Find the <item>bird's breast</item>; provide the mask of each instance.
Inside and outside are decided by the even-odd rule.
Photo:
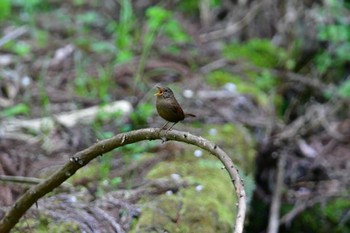
[[[164,99],[157,99],[156,106],[158,113],[161,117],[167,121],[172,122],[176,122],[184,120],[185,116],[185,115],[180,105],[176,102],[177,103],[169,101],[168,101]]]

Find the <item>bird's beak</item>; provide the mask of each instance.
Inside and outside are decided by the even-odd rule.
[[[161,96],[163,94],[163,90],[165,90],[161,87],[157,86],[155,87],[158,88],[158,92],[154,95],[157,96]]]

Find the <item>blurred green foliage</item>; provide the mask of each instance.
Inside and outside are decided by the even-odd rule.
[[[243,63],[243,68],[246,64],[246,68],[243,70],[244,76],[225,71],[218,70],[208,74],[207,79],[208,83],[213,83],[220,86],[228,83],[232,83],[236,86],[236,90],[240,93],[252,95],[263,105],[269,104],[271,95],[273,96],[272,100],[277,107],[282,103],[281,97],[275,94],[279,84],[279,78],[273,75],[268,69],[277,69],[281,68],[290,69],[294,66],[294,62],[293,58],[289,57],[284,49],[276,46],[269,40],[256,38],[245,42],[240,42],[234,41],[227,44],[222,51],[223,56],[234,62]],[[255,70],[254,67],[260,67]]]
[[[11,0],[3,0],[1,1],[0,2],[0,22],[6,18],[7,16],[11,14],[11,3],[10,5]]]
[[[308,232],[327,233],[331,232],[338,233],[346,233],[350,232],[350,224],[349,219],[347,216],[349,213],[350,203],[347,197],[340,197],[335,199],[331,200],[326,203],[318,204],[309,209],[303,212],[298,216],[294,220],[284,232],[288,233],[301,232]],[[283,212],[289,211],[294,207],[292,206],[283,205]]]
[[[135,85],[140,85],[143,76],[146,61],[150,58],[153,47],[159,37],[167,39],[160,51],[174,55],[184,50],[182,46],[192,42],[192,38],[183,30],[174,13],[158,5],[146,9],[143,21],[139,21],[130,1],[120,0],[119,19],[107,21],[98,11],[88,11],[76,14],[70,19],[65,12],[58,12],[54,20],[59,19],[61,23],[67,25],[74,24],[66,29],[66,36],[75,35],[74,43],[81,50],[74,53],[75,70],[74,89],[79,95],[100,100],[105,104],[112,100],[111,89],[119,87],[113,86],[112,71],[115,65],[129,62],[136,57],[140,60],[134,80]],[[270,40],[256,38],[243,42],[232,41],[223,47],[222,54],[227,60],[249,65],[241,76],[223,69],[211,72],[204,78],[208,84],[218,88],[232,82],[239,93],[248,94],[255,97],[259,103],[267,104],[272,94],[276,108],[280,108],[281,98],[276,92],[280,84],[279,80],[268,69],[278,69],[293,70],[296,61],[285,49],[275,46]],[[181,194],[185,198],[186,220],[192,220],[197,224],[208,218],[206,211],[200,217],[190,214],[203,210],[204,206],[219,211],[218,221],[226,231],[231,225],[232,217],[232,201],[219,192],[226,193],[228,182],[221,182],[225,178],[218,172],[220,165],[215,159],[202,159],[195,162],[195,166],[187,162],[193,162],[193,158],[184,161],[181,156],[177,161],[165,162],[157,167],[148,175],[152,178],[178,172],[185,176],[189,175],[189,180],[203,183],[207,188],[201,194],[194,190],[183,190]],[[313,62],[320,76],[336,71],[331,80],[337,85],[337,93],[343,97],[350,97],[350,80],[345,78],[347,65],[350,60],[350,28],[344,14],[344,1],[331,0],[328,8],[320,8],[320,15],[332,15],[334,20],[318,22],[318,41],[327,45],[327,49],[321,48]],[[305,226],[309,227],[307,232],[331,232],[344,233],[350,231],[348,221],[338,222],[346,215],[345,210],[350,208],[347,200],[340,199],[323,206],[317,206],[301,216],[294,226],[295,232],[305,232]],[[110,122],[121,132],[127,131],[146,125],[154,110],[154,105],[146,103],[138,105],[130,117],[130,123],[121,123],[119,112],[108,114],[101,112],[91,126],[99,139],[111,138],[116,132],[104,128],[105,122]],[[1,0],[0,5],[0,22],[9,17],[16,17],[21,23],[34,22],[37,11],[52,10],[54,6],[51,1],[35,0]],[[216,141],[226,140],[235,134],[236,147],[231,150],[235,156],[235,160],[243,164],[245,171],[253,171],[253,145],[244,141],[243,136],[237,136],[234,125],[230,124],[221,127],[215,126],[222,133],[211,137]],[[32,54],[35,45],[43,49],[50,41],[50,33],[31,24],[31,34],[35,39],[35,43],[31,44],[24,41],[10,41],[1,48],[22,57]],[[99,167],[92,172],[88,170],[88,175],[99,176],[101,183],[106,182],[116,186],[124,180],[120,177],[110,177],[115,155],[110,153],[101,157]],[[113,152],[125,154],[125,162],[132,162],[140,159],[145,151],[156,144],[148,142],[123,147]],[[98,66],[96,76],[87,71],[93,61],[87,53],[112,54],[114,59],[113,64]],[[0,112],[0,117],[10,117],[30,114],[30,106],[21,102]],[[199,15],[199,0],[194,0],[178,1],[176,8],[193,17]],[[43,73],[39,78],[40,101],[44,109],[49,108],[50,104],[43,79]],[[111,42],[107,36],[102,40],[91,33],[95,26],[103,27],[112,36]],[[255,185],[251,175],[242,175],[250,198]],[[82,0],[72,0],[73,5],[78,8],[83,7],[86,2]],[[210,7],[220,7],[220,0],[211,0]],[[13,16],[11,7],[19,8],[19,16]],[[320,218],[325,225],[324,229],[320,228]],[[202,177],[195,177],[199,174],[206,174]],[[145,215],[143,221],[150,221]],[[177,195],[169,199],[179,199]],[[208,190],[212,187],[218,187],[218,189]],[[249,66],[258,68],[253,70]],[[101,188],[100,195],[104,194]],[[232,141],[226,143],[232,145]],[[218,177],[220,182],[214,179]],[[46,229],[48,224],[44,222]]]
[[[35,38],[36,44],[37,46],[41,48],[45,48],[48,44],[49,40],[49,34],[48,32],[44,30],[36,29],[37,30],[33,30],[33,37]]]
[[[147,24],[150,31],[150,34],[160,32],[160,33],[164,33],[164,35],[176,43],[183,43],[188,42],[190,41],[190,37],[183,31],[180,25],[171,12],[163,8],[159,7],[149,7],[146,12],[147,20]]]
[[[31,45],[28,44],[24,42],[9,41],[3,46],[5,50],[6,50],[13,53],[23,57],[27,55],[31,52]]]
[[[350,97],[350,80],[347,80],[343,82],[339,85],[338,90],[337,90],[339,95],[345,98]]]
[[[43,11],[53,9],[53,7],[50,2],[51,1],[39,0],[10,0],[12,7],[16,7],[21,9],[21,11],[20,18],[26,20],[32,20],[35,18],[31,18],[35,12]]]
[[[231,83],[235,85],[236,90],[238,93],[247,94],[255,97],[260,103],[264,105],[269,103],[269,97],[271,93],[273,93],[278,84],[278,78],[275,77],[266,69],[261,72],[247,71],[245,74],[248,76],[244,77],[225,71],[221,70],[214,71],[210,73],[206,76],[206,81],[213,86],[219,87],[223,86],[228,83]],[[274,96],[274,103],[278,106],[281,102],[280,96]]]
[[[118,21],[112,21],[107,25],[107,29],[114,34],[115,39],[114,40],[115,45],[117,49],[116,54],[116,63],[124,63],[130,61],[134,56],[133,50],[137,39],[137,35],[134,31],[136,26],[136,19],[132,7],[131,2],[127,0],[121,0],[120,3],[121,7],[120,12],[120,16]]]
[[[287,59],[287,54],[283,49],[276,46],[272,44],[271,40],[261,39],[252,39],[244,43],[234,42],[228,44],[223,50],[223,55],[228,59],[234,61],[238,61],[242,60],[250,63],[254,65],[259,67],[270,68],[275,68],[284,65]]]
[[[175,19],[173,15],[170,11],[158,6],[157,6],[147,8],[146,13],[146,18],[147,32],[143,35],[142,44],[142,51],[137,70],[134,76],[134,84],[141,86],[142,82],[141,82],[147,60],[150,54],[151,49],[153,46],[157,37],[160,36],[164,36],[173,43],[168,43],[166,47],[168,52],[176,52],[178,44],[184,43],[189,41],[189,37],[182,29],[179,24]]]
[[[53,221],[52,218],[48,217],[49,216],[42,213],[37,216],[39,217],[33,218],[26,218],[25,221],[21,221],[15,226],[17,227],[10,232],[17,233],[27,232],[29,228],[30,230],[35,229],[35,233],[44,233],[48,232],[48,228],[52,233],[67,232],[79,232],[79,225],[71,219],[66,219],[69,221]]]
[[[101,100],[104,104],[111,101],[110,91],[114,87],[110,84],[114,82],[111,80],[112,76],[112,67],[97,67],[97,76],[92,76],[86,73],[86,63],[82,63],[78,60],[76,67],[76,77],[74,80],[75,85],[75,89],[78,94],[82,96],[87,96],[91,98],[95,98]]]
[[[343,71],[343,65],[348,62],[350,62],[350,28],[348,22],[343,19],[348,16],[346,10],[344,7],[344,1],[329,1],[327,6],[325,8],[321,8],[318,13],[320,17],[328,17],[334,19],[331,21],[322,22],[317,25],[318,31],[318,39],[320,42],[327,43],[328,49],[324,49],[320,50],[315,60],[316,66],[321,75],[330,72],[330,70],[337,70],[336,73],[341,74]]]
[[[13,106],[0,111],[0,116],[1,118],[12,117],[20,115],[29,115],[30,111],[28,110],[30,109],[28,105],[23,103],[20,103]]]
[[[198,16],[199,14],[199,9],[201,1],[202,0],[181,0],[183,1],[178,1],[176,8],[180,11],[192,16]],[[221,0],[209,0],[208,3],[209,3],[209,7],[213,9],[213,8],[217,8],[221,6]]]
[[[148,125],[147,123],[149,118],[153,115],[154,111],[154,107],[153,104],[147,103],[140,103],[131,114],[130,117],[132,124],[134,128],[144,127]]]

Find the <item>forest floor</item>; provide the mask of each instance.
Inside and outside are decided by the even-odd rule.
[[[19,5],[14,9],[16,16],[2,22],[0,44],[0,175],[20,177],[18,182],[0,184],[0,206],[10,206],[30,187],[46,178],[67,162],[73,155],[100,140],[109,138],[119,133],[147,127],[161,127],[165,122],[155,113],[155,85],[166,85],[172,88],[183,109],[198,117],[177,124],[175,128],[208,138],[225,150],[239,168],[247,189],[249,202],[253,199],[253,192],[268,204],[275,190],[274,182],[279,169],[277,155],[287,154],[284,180],[289,189],[281,199],[299,210],[289,208],[281,220],[282,224],[288,224],[306,208],[335,198],[348,196],[350,163],[350,148],[348,142],[350,123],[348,113],[339,116],[339,111],[350,104],[343,100],[303,108],[303,114],[297,115],[291,109],[288,122],[273,105],[280,104],[298,88],[310,88],[312,93],[323,85],[300,75],[295,90],[287,85],[293,75],[277,67],[285,57],[280,50],[268,47],[274,52],[265,59],[276,67],[263,68],[246,63],[245,58],[233,60],[228,59],[238,49],[237,44],[226,46],[224,40],[204,41],[203,22],[183,11],[170,12],[158,7],[148,8],[140,3],[133,6],[133,11],[113,1],[102,4],[76,1],[50,1],[28,8]],[[208,154],[191,146],[168,142],[154,141],[135,144],[105,154],[82,169],[59,188],[32,207],[16,227],[15,232],[61,232],[66,231],[107,232],[196,232],[229,232],[232,228],[235,200],[229,177],[224,173],[219,162]],[[112,104],[116,108],[108,113],[99,109]],[[285,108],[299,104],[290,100]],[[80,115],[82,110],[88,110],[88,115]],[[154,25],[162,26],[162,30],[154,29]],[[6,209],[0,209],[1,219]],[[342,208],[348,204],[341,202]],[[168,9],[176,6],[164,6]]]

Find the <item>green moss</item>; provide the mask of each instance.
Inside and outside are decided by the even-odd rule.
[[[221,70],[217,70],[210,73],[206,76],[206,82],[212,86],[217,87],[221,87],[227,83],[233,83],[236,87],[237,92],[242,94],[246,94],[254,97],[261,105],[265,105],[270,104],[271,99],[270,96],[272,91],[277,87],[279,79],[271,74],[268,70],[263,70],[262,72],[252,71],[245,71],[245,76],[239,76],[226,71]],[[274,100],[275,104],[279,104],[281,101],[279,96],[274,96]]]
[[[179,232],[183,233],[198,232],[208,233],[215,232],[231,232],[236,212],[236,198],[234,189],[229,176],[220,161],[216,158],[208,153],[203,151],[203,155],[198,158],[194,156],[192,151],[198,148],[187,146],[182,154],[177,154],[172,161],[164,161],[155,166],[146,176],[147,179],[159,179],[170,178],[172,174],[177,174],[191,185],[185,188],[181,188],[177,193],[169,195],[164,194],[157,196],[145,196],[139,203],[143,206],[140,218],[134,225],[131,232],[135,233],[142,232]],[[244,175],[245,171],[253,172],[254,154],[254,148],[255,144],[254,140],[250,138],[248,133],[245,128],[230,124],[219,125],[208,125],[202,126],[202,133],[204,137],[216,143],[225,150],[239,168],[242,177],[244,181],[249,201],[255,186],[254,182],[251,175]],[[201,186],[201,190],[197,189]]]
[[[157,232],[150,229],[161,229],[170,232],[201,232],[205,233],[216,232],[227,232],[231,229],[236,211],[235,202],[235,193],[229,176],[226,171],[221,169],[222,165],[218,160],[206,154],[202,158],[197,158],[187,152],[186,154],[177,156],[174,161],[165,161],[160,163],[151,170],[147,176],[150,179],[155,179],[167,177],[175,173],[192,184],[189,187],[181,189],[176,194],[168,195],[162,195],[158,197],[145,197],[142,201],[144,207],[140,218],[132,232]],[[196,187],[202,187],[202,190],[197,190]]]
[[[255,149],[255,142],[250,133],[247,129],[242,126],[237,125],[229,123],[220,126],[207,124],[208,125],[203,126],[204,137],[214,142],[226,151],[231,158],[235,164],[239,165],[243,170],[249,173],[254,172]],[[214,133],[212,132],[214,129]]]
[[[100,167],[96,161],[93,161],[88,165],[83,168],[78,170],[74,175],[69,178],[66,182],[73,184],[81,180],[82,179],[89,179],[94,180],[97,178],[95,177],[100,177],[99,173],[100,169]]]
[[[309,232],[326,233],[330,232],[339,233],[346,233],[350,232],[350,223],[349,218],[346,218],[350,208],[350,203],[346,195],[343,198],[339,197],[331,201],[316,205],[306,210],[296,217],[287,229],[283,231],[289,233],[300,232]],[[284,204],[282,207],[282,213],[285,214],[292,210],[295,206],[288,204]]]
[[[217,70],[210,73],[206,76],[206,82],[212,86],[217,87],[223,86],[225,84],[231,82],[237,83],[242,81],[241,77],[222,70]]]
[[[35,219],[31,218],[27,218],[22,221],[19,222],[13,230],[14,233],[27,232],[43,233],[50,232],[54,233],[69,232],[78,232],[80,231],[78,226],[76,223],[67,221],[56,221],[52,219],[49,217],[42,215],[40,215],[38,219],[36,217]]]
[[[257,66],[262,67],[270,68],[278,66],[286,61],[287,53],[282,49],[272,44],[270,40],[262,39],[252,39],[244,43],[233,42],[226,46],[223,50],[223,54],[227,59],[235,61],[240,60],[245,60]]]

